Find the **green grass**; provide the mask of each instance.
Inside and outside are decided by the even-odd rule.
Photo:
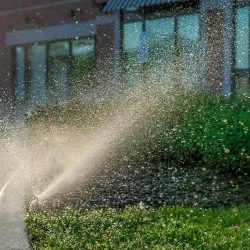
[[[39,249],[47,250],[52,249],[58,249],[63,250],[70,249],[74,250],[79,249],[98,249],[102,250],[107,249],[134,249],[166,250],[169,249],[221,249],[226,250],[233,249],[249,249],[250,245],[250,207],[213,210],[211,209],[207,210],[196,208],[170,207],[143,209],[136,207],[129,207],[123,210],[109,209],[94,211],[66,209],[59,213],[52,213],[28,211],[26,220],[31,241],[34,250]]]

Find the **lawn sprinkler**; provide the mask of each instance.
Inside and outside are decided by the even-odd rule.
[[[31,202],[31,206],[34,206],[39,205],[39,201],[37,193],[36,195],[34,191],[33,192],[33,196],[34,198]]]

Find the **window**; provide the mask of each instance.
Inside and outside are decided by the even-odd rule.
[[[179,69],[181,79],[179,80],[186,85],[192,84],[191,85],[199,83],[200,71],[200,45],[199,22],[199,15],[186,15],[177,17],[177,25],[178,29],[177,32],[177,37],[178,41],[177,46],[179,46],[179,56],[178,54],[179,59],[180,71]]]
[[[123,84],[127,87],[132,87],[139,83],[143,80],[142,77],[142,66],[139,62],[139,53],[138,55],[140,39],[143,27],[143,23],[141,22],[133,22],[135,23],[130,23],[124,24],[123,30],[124,30],[123,50],[122,61],[122,76]]]
[[[24,47],[17,47],[16,50],[16,96],[19,101],[25,97],[25,51]]]
[[[236,68],[239,69],[248,69],[249,67],[249,8],[241,8],[237,10],[236,15],[236,64]]]
[[[70,83],[71,88],[70,89],[72,98],[80,99],[84,96],[89,96],[95,82],[95,45],[93,39],[82,39],[73,41],[72,46],[72,67]]]
[[[193,86],[199,83],[200,71],[200,45],[199,22],[199,14],[186,14],[153,19],[146,19],[143,25],[143,21],[139,21],[130,23],[124,23],[123,30],[123,70],[123,80],[126,86],[139,84],[143,81],[143,77],[151,82],[156,84],[160,83],[169,84],[173,82],[180,82],[184,84]],[[143,34],[146,34],[148,42],[148,54],[146,63],[143,66],[139,61],[140,45]]]
[[[95,43],[93,38],[86,38],[72,41],[66,41],[52,42],[48,44],[39,44],[23,47],[16,47],[16,96],[18,100],[25,100],[30,107],[42,106],[47,104],[52,105],[63,103],[69,99],[80,98],[85,98],[86,90],[90,91],[90,87],[94,79],[95,70]]]
[[[246,5],[244,1],[237,1],[237,7],[235,14],[235,40],[236,38],[235,47],[235,60],[234,67],[235,79],[234,84],[235,82],[235,88],[236,92],[244,93],[248,92],[249,88],[250,65],[249,60],[250,53],[249,52],[250,33],[249,31],[250,27],[249,22],[250,24],[250,8]]]
[[[174,18],[171,17],[169,18],[150,20],[146,22],[146,31],[148,32],[149,40],[149,52],[150,74],[150,78],[153,83],[172,82],[173,80],[173,76],[174,52]]]
[[[28,95],[32,106],[38,106],[36,105],[42,106],[46,104],[46,46],[44,45],[35,45],[28,48],[29,75],[28,78]]]
[[[48,93],[49,103],[52,104],[64,103],[67,99],[67,82],[69,63],[70,47],[70,43],[67,41],[61,41],[63,42],[59,42],[51,43],[49,46],[49,54],[48,77]]]

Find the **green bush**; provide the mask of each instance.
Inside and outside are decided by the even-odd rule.
[[[26,114],[25,121],[29,128],[37,126],[43,124],[59,126],[63,126],[65,125],[78,127],[89,126],[93,126],[99,124],[105,119],[113,113],[117,105],[117,102],[108,101],[98,102],[94,102],[90,101],[86,102],[82,102],[78,101],[79,102],[70,102],[66,105],[51,106],[39,107],[29,114]]]
[[[171,89],[166,93],[151,89],[150,91],[144,91],[138,95],[130,96],[115,100],[91,102],[71,102],[66,105],[61,106],[38,108],[30,114],[26,116],[26,122],[30,137],[30,141],[35,142],[39,147],[43,143],[41,138],[53,131],[54,128],[65,128],[61,132],[63,136],[69,136],[69,131],[76,132],[83,134],[92,134],[94,138],[99,130],[106,129],[114,134],[119,133],[119,138],[112,140],[115,144],[116,151],[115,153],[117,157],[121,157],[126,159],[147,160],[156,160],[169,158],[171,157],[183,161],[189,159],[189,152],[183,153],[183,145],[176,139],[172,135],[172,129],[183,120],[182,115],[182,111],[185,107],[186,103],[180,100],[185,96],[189,98],[189,95],[175,89]]]
[[[224,166],[231,169],[238,170],[250,167],[250,135],[248,130],[250,126],[250,105],[248,97],[244,96],[234,96],[227,98],[222,96],[214,97],[204,94],[196,96],[183,118],[182,123],[177,126],[177,132],[174,137],[180,138],[183,140],[184,148],[188,151],[192,151],[199,152],[204,163],[211,165],[215,165]]]
[[[223,166],[235,170],[250,168],[250,135],[248,129],[250,126],[250,106],[249,99],[245,96],[233,96],[229,98],[222,96],[212,96],[206,92],[196,91],[188,91],[172,89],[165,92],[151,91],[147,92],[140,96],[121,100],[96,102],[86,102],[70,103],[64,106],[56,107],[40,108],[26,118],[26,122],[33,137],[37,133],[44,133],[44,130],[50,130],[52,126],[56,126],[77,127],[82,133],[92,131],[92,132],[101,127],[105,128],[110,126],[112,120],[120,119],[118,126],[126,132],[121,134],[115,142],[120,154],[121,153],[126,157],[130,157],[138,159],[151,160],[168,159],[173,158],[184,163],[202,160],[205,164]]]

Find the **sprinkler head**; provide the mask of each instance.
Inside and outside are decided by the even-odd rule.
[[[31,202],[31,206],[34,206],[39,204],[39,202],[38,197],[35,197]]]
[[[38,195],[35,194],[33,190],[33,196],[34,198],[31,202],[31,206],[35,206],[40,204],[39,203]]]

